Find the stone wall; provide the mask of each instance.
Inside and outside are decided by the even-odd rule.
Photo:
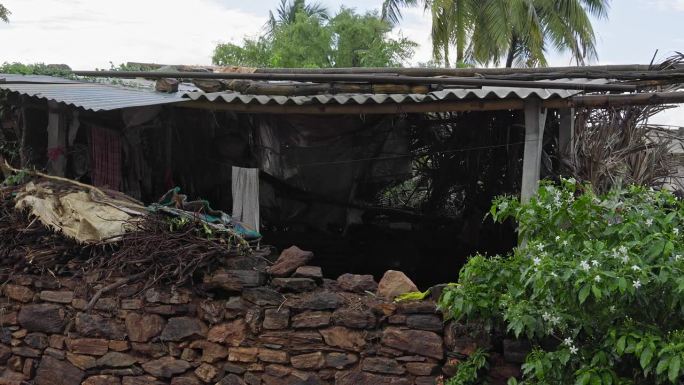
[[[108,280],[22,276],[15,276],[2,287],[0,350],[1,384],[19,384],[26,381],[39,385],[116,384],[220,384],[224,385],[337,384],[341,385],[364,384],[421,385],[434,384],[445,360],[442,319],[432,300],[395,304],[376,295],[376,291],[401,290],[402,281],[386,283],[378,290],[372,276],[344,275],[335,281],[322,278],[320,268],[281,263],[268,268],[247,258],[207,277],[195,290],[162,286],[142,290],[142,283],[133,283],[105,293],[90,310],[86,310],[88,301],[97,290],[117,280]]]
[[[142,283],[132,283],[104,293],[90,310],[86,308],[95,291],[116,281],[88,277],[80,279],[31,276],[14,276],[2,289],[0,320],[0,384],[34,383],[38,385],[127,385],[150,384],[293,385],[297,384],[378,385],[425,385],[437,383],[447,361],[457,365],[458,358],[448,358],[447,350],[468,354],[478,342],[452,323],[445,328],[433,300],[396,303],[381,298],[409,284],[399,275],[382,282],[379,289],[371,276],[345,275],[335,281],[322,278],[320,267],[277,264],[270,268],[246,258],[208,276],[194,290],[164,286],[142,290]]]

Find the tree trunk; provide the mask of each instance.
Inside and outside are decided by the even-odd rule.
[[[515,52],[517,48],[518,40],[517,38],[514,34],[511,39],[511,43],[509,49],[506,62],[506,68],[512,68],[513,62],[515,58]]]
[[[457,42],[456,40],[457,48],[457,66],[461,65],[464,61],[465,39],[464,11],[463,6],[464,0],[456,0],[456,14],[457,18],[456,23]]]

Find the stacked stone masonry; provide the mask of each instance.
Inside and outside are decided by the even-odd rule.
[[[348,385],[435,385],[448,363],[455,364],[447,354],[465,343],[451,323],[445,328],[433,301],[394,303],[372,293],[378,286],[370,276],[344,275],[337,281],[323,279],[320,268],[301,265],[306,258],[293,267],[278,265],[277,274],[267,274],[268,268],[254,259],[244,258],[209,276],[193,291],[186,288],[158,287],[142,290],[142,283],[129,284],[104,294],[90,310],[87,305],[94,292],[114,281],[100,281],[95,277],[79,279],[30,276],[15,276],[2,287],[0,318],[0,384],[73,385],[211,384],[228,385],[306,385],[325,384]],[[504,363],[514,374],[517,366]]]

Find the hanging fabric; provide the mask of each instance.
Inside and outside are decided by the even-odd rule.
[[[90,143],[91,165],[91,177],[93,185],[99,187],[106,187],[110,189],[117,190],[121,190],[122,174],[122,148],[120,134],[114,131],[92,125]]]
[[[255,231],[260,231],[259,185],[259,169],[253,168],[248,168],[232,167],[232,189],[233,207],[232,216],[234,220],[241,222]]]

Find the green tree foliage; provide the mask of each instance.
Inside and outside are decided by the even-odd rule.
[[[281,0],[281,2],[276,10],[275,15],[271,10],[269,13],[268,29],[270,34],[274,33],[280,25],[281,26],[295,23],[297,15],[301,13],[307,16],[315,16],[325,20],[329,18],[328,9],[317,3],[307,4],[305,0]]]
[[[413,55],[416,44],[405,38],[393,39],[388,36],[392,26],[380,18],[377,13],[356,14],[353,10],[342,8],[333,18],[323,18],[318,13],[298,12],[292,22],[279,21],[273,31],[255,39],[244,39],[242,45],[230,44],[219,44],[214,51],[213,62],[219,65],[232,65],[262,67],[302,67],[315,68],[377,66],[399,66]]]
[[[4,21],[5,22],[9,22],[9,15],[12,13],[2,4],[0,4],[0,20]]]
[[[517,198],[506,197],[495,200],[491,214],[496,221],[517,220],[521,237],[527,240],[525,245],[517,248],[509,257],[472,257],[462,269],[458,285],[447,286],[439,302],[446,314],[458,320],[483,322],[495,330],[505,330],[514,336],[529,339],[534,347],[522,367],[524,384],[564,384],[591,385],[681,383],[684,364],[684,203],[668,192],[637,187],[596,195],[584,186],[579,186],[572,180],[564,180],[560,187],[546,183],[529,203],[521,204]]]
[[[8,63],[10,62],[5,62],[0,65],[0,73],[30,75],[40,75],[59,76],[68,77],[72,76],[71,71],[68,67],[60,65],[47,65],[43,63],[27,64],[16,62]]]
[[[550,46],[561,52],[569,52],[579,64],[596,57],[595,38],[590,16],[602,18],[607,16],[609,0],[431,0],[383,0],[383,18],[395,24],[401,18],[400,7],[423,5],[426,11],[431,13],[432,21],[433,57],[449,66],[450,46],[456,46],[456,60],[459,65],[466,63],[489,64],[499,65],[503,60],[507,67],[516,66],[547,66],[546,53]]]

